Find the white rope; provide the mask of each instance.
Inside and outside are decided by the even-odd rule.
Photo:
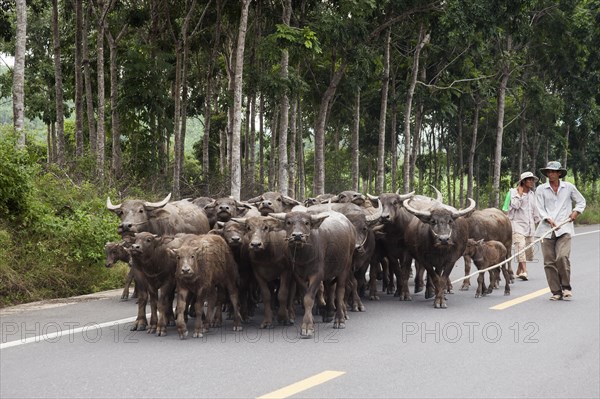
[[[538,242],[543,240],[548,234],[553,232],[557,230],[564,225],[572,221],[571,219],[567,219],[542,235],[542,236],[524,248],[520,251],[516,252],[514,255],[500,263],[478,271],[467,276],[465,276],[451,282],[452,285],[456,283],[470,278],[477,275],[485,272],[499,267],[504,264],[509,262],[516,257],[521,253],[524,252]]]

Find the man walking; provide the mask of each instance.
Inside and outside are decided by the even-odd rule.
[[[550,236],[543,239],[541,247],[544,260],[544,268],[548,284],[552,294],[550,300],[555,301],[564,299],[569,301],[572,297],[570,278],[571,272],[570,258],[571,237],[574,233],[573,221],[583,212],[586,206],[586,200],[573,184],[559,180],[567,175],[567,170],[561,167],[560,162],[552,161],[539,171],[547,177],[548,181],[537,188],[536,195],[536,200],[539,213],[542,220],[536,232],[536,236],[540,237],[550,230],[566,220],[570,221],[555,231]]]
[[[511,221],[513,233],[513,243],[518,254],[517,258],[518,262],[516,277],[526,281],[528,277],[526,262],[533,260],[533,248],[531,247],[524,251],[522,251],[534,241],[535,226],[540,220],[539,213],[536,204],[534,188],[535,184],[539,179],[530,172],[522,173],[518,182],[516,188],[510,189],[510,202],[508,208],[508,216]]]

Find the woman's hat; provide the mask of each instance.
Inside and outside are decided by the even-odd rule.
[[[528,171],[521,174],[519,179],[516,185],[519,186],[523,180],[530,178],[533,178],[535,182],[536,182],[540,179],[533,174],[533,173]]]
[[[562,168],[561,163],[557,161],[550,161],[545,168],[541,168],[540,171],[543,175],[547,176],[547,172],[551,170],[554,171],[559,171],[560,173],[560,178],[562,178],[567,175],[567,170],[564,168]]]

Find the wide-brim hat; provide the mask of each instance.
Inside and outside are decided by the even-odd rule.
[[[547,176],[547,172],[551,170],[554,171],[559,171],[560,173],[560,178],[562,178],[567,175],[567,170],[564,168],[562,168],[561,163],[557,161],[550,161],[545,168],[541,168],[540,171],[544,176]]]
[[[528,171],[521,174],[519,179],[516,185],[519,186],[523,180],[530,178],[533,178],[535,182],[536,182],[540,179],[533,174],[533,173]]]

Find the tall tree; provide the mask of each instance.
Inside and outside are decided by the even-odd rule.
[[[63,86],[60,39],[58,16],[58,0],[52,0],[52,28],[53,44],[55,87],[56,118],[57,152],[57,161],[58,165],[63,166],[65,165],[66,152],[65,144],[64,123],[64,109]]]
[[[97,95],[98,101],[97,107],[98,111],[97,123],[96,150],[96,174],[100,182],[104,182],[105,154],[105,99],[105,85],[104,81],[105,77],[104,68],[104,47],[105,25],[105,20],[109,12],[112,8],[115,0],[110,0],[106,3],[102,0],[98,0],[96,13],[97,13],[96,23],[97,27],[97,83],[98,91]]]
[[[391,36],[391,28],[388,28],[385,39],[383,70],[381,96],[381,102],[380,106],[378,143],[377,162],[377,167],[376,190],[380,193],[384,192],[385,182],[385,139],[386,125],[387,111],[388,93],[390,73],[390,58]]]
[[[280,110],[279,148],[279,162],[278,166],[279,174],[278,180],[279,188],[279,192],[284,195],[288,195],[288,181],[289,177],[288,172],[288,136],[289,114],[288,78],[289,53],[287,48],[281,49],[281,67],[280,74],[283,84],[283,92],[281,97]],[[283,0],[283,12],[282,21],[285,26],[289,28],[292,10],[292,0]]]
[[[111,169],[111,174],[115,179],[119,179],[122,174],[122,162],[121,139],[119,100],[118,67],[117,62],[118,50],[117,46],[127,31],[128,27],[127,23],[119,23],[122,29],[114,37],[107,22],[109,18],[105,18],[105,29],[106,35],[109,45],[110,84],[111,122],[112,146]]]
[[[83,0],[75,0],[75,43],[74,66],[75,96],[74,100],[75,106],[75,154],[78,158],[83,156],[84,151],[83,128],[83,120],[84,116],[83,109],[83,36]]]
[[[242,84],[244,61],[245,38],[246,36],[250,0],[242,0],[242,11],[241,13],[236,51],[235,70],[233,91],[234,95],[233,110],[232,150],[231,175],[231,195],[235,200],[240,200],[241,182],[240,136],[241,132],[241,117],[242,95]]]
[[[411,73],[409,86],[407,90],[407,94],[405,107],[403,128],[404,132],[404,141],[405,145],[404,150],[403,181],[403,189],[405,193],[409,193],[411,189],[410,166],[410,160],[411,150],[410,146],[411,140],[411,133],[410,126],[413,98],[419,71],[419,62],[421,50],[430,41],[430,34],[426,32],[423,22],[421,23],[419,31],[419,38],[413,56],[413,64]]]
[[[88,131],[88,136],[91,155],[95,157],[97,152],[97,142],[96,121],[93,101],[92,80],[89,46],[88,45],[88,25],[91,20],[92,5],[88,4],[83,16],[82,39],[82,52],[83,74],[84,83],[87,121]]]
[[[16,14],[17,18],[15,44],[13,79],[13,87],[12,91],[13,101],[13,125],[18,135],[17,144],[18,148],[25,148],[25,118],[24,114],[25,94],[25,59],[27,31],[27,9],[26,0],[16,0]]]

